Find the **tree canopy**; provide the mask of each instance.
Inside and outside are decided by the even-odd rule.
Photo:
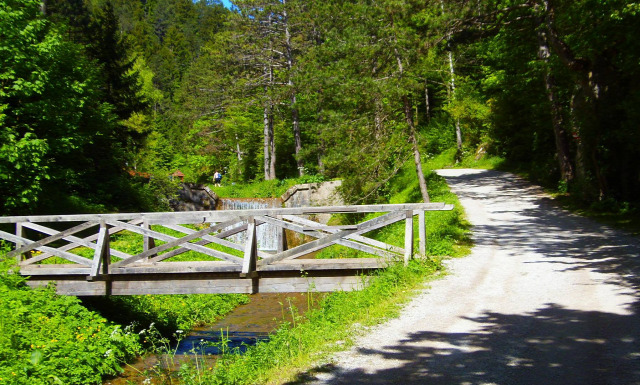
[[[459,156],[480,151],[502,157],[537,180],[570,193],[587,202],[637,202],[640,185],[640,131],[637,124],[640,113],[640,46],[635,36],[640,15],[640,4],[623,0],[561,2],[556,0],[510,0],[368,1],[236,0],[231,11],[217,1],[163,0],[132,1],[118,0],[1,0],[0,5],[0,206],[5,213],[46,210],[54,197],[71,197],[112,208],[142,204],[129,174],[151,174],[160,180],[179,168],[191,182],[209,182],[215,170],[225,170],[227,181],[238,182],[316,174],[326,178],[343,178],[346,200],[357,202],[384,200],[389,180],[406,161],[415,164],[416,178],[423,177],[422,161],[454,146]],[[421,199],[429,199],[425,184]]]

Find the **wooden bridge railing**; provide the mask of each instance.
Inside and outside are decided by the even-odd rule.
[[[0,239],[15,243],[15,248],[5,256],[18,258],[21,274],[31,277],[28,284],[35,286],[55,281],[59,293],[78,295],[105,295],[203,293],[306,291],[311,289],[319,291],[350,290],[363,285],[356,273],[386,266],[390,261],[401,260],[407,263],[414,253],[413,216],[419,216],[420,255],[426,253],[425,211],[451,210],[454,206],[441,203],[413,204],[340,206],[241,210],[115,214],[28,216],[0,217],[0,224],[15,224],[15,234],[0,230]],[[323,213],[386,213],[356,225],[344,226],[328,226],[309,220],[306,216]],[[404,219],[405,223],[405,240],[403,248],[378,241],[363,235]],[[335,244],[371,254],[377,258],[325,259],[305,259],[299,258]],[[111,236],[125,230],[142,236],[142,251],[134,254],[112,248]],[[256,231],[263,224],[277,226],[278,248],[274,254],[257,250]],[[288,249],[285,230],[309,236],[316,239]],[[190,251],[210,260],[204,261],[168,261],[174,257]],[[241,233],[246,235],[243,243],[232,242],[226,238]],[[158,230],[164,228],[183,235],[177,237]],[[91,258],[73,250],[88,250]],[[225,248],[235,250],[240,256],[229,253]],[[206,245],[222,246],[215,249]]]

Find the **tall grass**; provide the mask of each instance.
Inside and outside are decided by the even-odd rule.
[[[457,151],[455,147],[452,147],[438,154],[431,158],[427,159],[426,166],[427,168],[432,170],[446,168],[468,168],[491,169],[497,169],[503,167],[505,161],[503,158],[493,155],[489,155],[485,153],[479,154],[471,152],[464,152],[460,161],[461,162],[456,162],[455,156]]]
[[[210,186],[217,195],[224,198],[275,198],[280,197],[290,188],[297,184],[314,183],[322,182],[326,179],[319,175],[306,175],[299,178],[291,179],[257,181],[250,183],[227,183],[223,181],[222,186],[218,187]]]

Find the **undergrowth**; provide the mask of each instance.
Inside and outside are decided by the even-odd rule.
[[[210,186],[219,197],[226,198],[275,198],[280,197],[290,188],[298,184],[313,183],[317,183],[325,181],[324,177],[320,175],[306,175],[301,177],[293,179],[282,179],[266,180],[243,184],[244,183],[225,183],[224,180],[220,187]]]
[[[490,169],[497,169],[502,168],[505,162],[503,158],[493,155],[489,155],[485,153],[478,154],[473,152],[463,152],[461,160],[457,163],[455,158],[457,151],[455,147],[452,147],[428,159],[425,165],[429,169],[433,170],[447,168],[467,168]]]
[[[0,263],[0,384],[98,384],[104,375],[114,375],[120,372],[120,365],[144,351],[139,336],[131,327],[122,327],[83,307],[76,297],[56,295],[54,288],[31,289],[24,284],[25,279],[12,271],[14,263],[5,261]]]

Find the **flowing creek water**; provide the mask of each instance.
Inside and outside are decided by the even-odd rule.
[[[176,345],[171,346],[171,354],[151,355],[139,358],[134,362],[124,367],[124,372],[118,377],[104,381],[102,385],[122,385],[163,383],[154,381],[152,377],[165,377],[174,375],[183,363],[196,364],[209,367],[215,362],[221,337],[227,339],[229,348],[239,347],[241,351],[248,345],[253,345],[258,341],[268,339],[269,334],[273,332],[285,322],[292,323],[294,318],[303,315],[323,296],[319,293],[258,293],[251,296],[250,303],[238,307],[215,324],[197,328],[189,333]]]
[[[278,198],[220,198],[216,206],[216,210],[246,210],[272,208],[282,207],[282,199]],[[264,224],[257,227],[256,238],[258,249],[264,251],[273,251],[277,250],[277,227],[269,224]],[[238,243],[243,244],[247,233],[243,232],[227,238],[227,240]]]

